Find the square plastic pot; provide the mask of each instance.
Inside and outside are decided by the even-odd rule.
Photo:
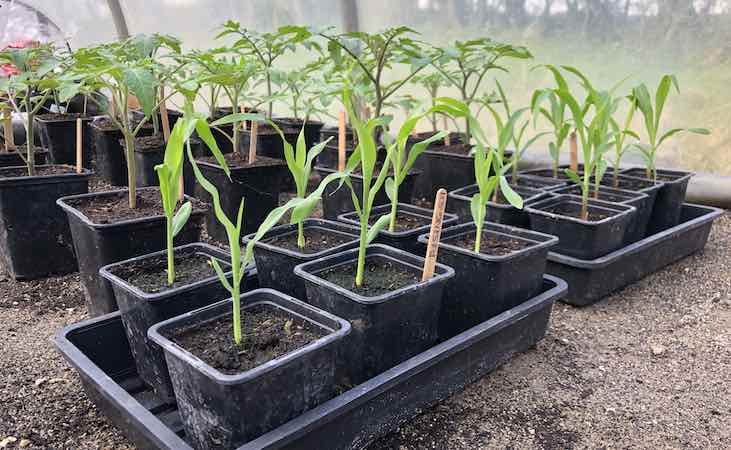
[[[198,167],[205,178],[218,188],[222,209],[228,217],[236,217],[242,198],[245,199],[243,219],[242,234],[254,233],[264,220],[271,210],[279,206],[279,197],[284,181],[289,173],[285,162],[280,160],[274,161],[270,164],[250,167],[230,167],[230,179],[226,175],[222,168],[214,163],[197,160]],[[228,237],[224,226],[219,223],[211,207],[206,217],[206,227],[209,235],[222,242],[228,242]],[[207,203],[211,203],[211,195],[196,183],[195,191],[196,197]]]
[[[344,183],[341,187],[338,182],[332,182],[325,189],[322,196],[323,217],[329,220],[337,220],[338,216],[352,211],[354,209],[350,189]],[[423,174],[419,171],[412,169],[407,175],[403,181],[399,189],[399,197],[404,203],[408,203],[412,200],[412,195],[416,180]],[[362,177],[354,174],[350,176],[353,188],[360,203],[362,204]],[[386,194],[385,189],[381,189],[376,195],[373,202],[373,206],[377,206],[386,204],[390,202]],[[323,167],[315,167],[315,169],[323,178],[332,173],[336,173],[336,170]]]
[[[551,178],[545,178],[537,176],[523,176],[519,174],[517,183],[513,181],[512,176],[507,177],[508,182],[513,186],[530,188],[545,191],[550,191],[567,186],[569,182],[558,180]]]
[[[426,245],[420,243],[418,239],[421,234],[428,233],[431,227],[431,222],[433,210],[428,209],[404,203],[398,203],[398,214],[415,217],[426,220],[428,224],[408,230],[400,231],[389,231],[387,226],[380,231],[374,242],[386,245],[406,251],[418,255],[423,256],[426,250]],[[348,213],[339,215],[337,220],[360,227],[360,222],[355,210]],[[379,217],[385,215],[390,214],[391,208],[390,204],[373,207],[371,211],[371,217]],[[455,214],[445,213],[442,225],[443,228],[458,224],[458,219]]]
[[[695,173],[662,169],[657,170],[658,179],[662,184],[657,193],[649,223],[649,233],[654,234],[675,226],[679,223],[681,215],[682,205],[685,199],[688,183]],[[652,181],[647,178],[645,169],[641,168],[624,169],[621,173],[623,176],[641,179],[647,181]]]
[[[259,123],[257,134],[256,151],[257,155],[278,159],[284,159],[284,147],[280,134],[272,127]],[[248,156],[251,134],[250,127],[245,130],[241,130],[239,136],[239,151],[242,156]],[[294,148],[299,134],[299,129],[284,128],[282,131],[286,139]]]
[[[70,173],[36,176],[18,176],[4,177],[4,173],[8,174],[27,171],[26,166],[0,169],[0,257],[7,272],[15,279],[26,280],[37,279],[53,274],[64,274],[77,271],[77,265],[70,228],[64,213],[56,204],[56,199],[68,195],[88,193],[88,182],[91,172],[84,170],[82,174]]]
[[[636,212],[635,208],[631,206],[594,200],[589,200],[588,211],[592,212],[609,214],[609,216],[599,221],[590,221],[547,211],[547,209],[564,206],[575,208],[581,208],[581,199],[573,196],[560,195],[540,201],[525,207],[530,219],[531,229],[559,237],[559,243],[554,251],[563,254],[580,258],[591,259],[605,255],[623,246],[626,231]]]
[[[48,149],[53,164],[59,164],[76,165],[76,118],[53,118],[45,119],[37,116],[34,123],[37,125],[43,148]],[[88,126],[93,118],[90,117],[82,117],[83,126],[82,147],[85,151],[83,153],[83,168],[91,168],[92,152],[88,150],[92,148],[92,140],[90,135]]]
[[[443,230],[439,246],[438,257],[440,262],[454,269],[455,275],[446,285],[440,314],[439,329],[440,340],[446,340],[470,328],[510,309],[522,303],[536,294],[541,288],[549,250],[557,245],[559,240],[554,236],[495,223],[485,222],[482,230],[497,238],[515,239],[530,245],[526,248],[503,255],[491,255],[477,252],[452,244],[456,240],[476,232],[475,222],[450,227]],[[428,233],[418,238],[425,245],[428,241]]]
[[[306,122],[304,120],[291,117],[285,117],[281,118],[276,118],[272,120],[281,128],[285,128],[293,130],[297,130],[297,133],[304,127],[304,136],[306,145],[308,149],[320,141],[320,131],[324,124],[323,122],[311,119]],[[296,146],[297,134],[293,145]]]
[[[351,321],[353,330],[345,356],[345,373],[351,384],[358,384],[429,348],[437,341],[439,313],[441,307],[443,291],[447,281],[454,276],[454,269],[438,263],[432,278],[374,297],[365,297],[323,279],[318,274],[338,266],[357,264],[358,248],[295,266],[295,274],[305,280],[308,303]],[[424,259],[401,250],[378,244],[367,246],[367,261],[386,261],[419,271],[423,268]]]
[[[467,223],[475,221],[472,216],[470,205],[472,197],[479,192],[479,188],[476,183],[453,191],[449,192],[446,207],[448,211],[456,215],[459,223]],[[526,212],[516,208],[509,204],[497,203],[491,201],[487,203],[487,211],[486,220],[491,222],[526,228],[529,226],[529,220]],[[545,198],[549,195],[545,191],[537,189],[520,186],[514,186],[512,189],[522,197],[526,205]]]
[[[128,190],[122,190],[61,197],[56,203],[64,210],[67,216],[79,265],[82,286],[88,311],[92,317],[118,310],[112,287],[109,282],[99,275],[99,269],[105,265],[158,251],[166,248],[165,217],[161,215],[119,221],[114,223],[99,223],[93,222],[73,205],[78,202],[94,198],[114,196],[128,196]],[[204,212],[194,210],[185,226],[175,238],[176,244],[185,244],[199,241],[203,220]],[[157,190],[154,188],[142,188],[147,190]]]
[[[612,188],[601,185],[599,190],[600,194],[599,200],[629,205],[636,208],[636,212],[627,228],[625,235],[624,243],[629,244],[643,239],[646,235],[648,222],[652,211],[651,198],[647,194]],[[581,196],[581,188],[577,185],[571,185],[552,191],[557,194],[564,194],[577,196]],[[592,194],[596,188],[591,187]]]
[[[212,272],[210,276],[200,280],[156,293],[147,293],[116,275],[121,268],[143,263],[147,260],[159,258],[164,262],[167,250],[161,251],[105,266],[100,269],[100,275],[112,285],[116,301],[140,378],[149,386],[167,403],[174,401],[174,394],[167,367],[162,349],[148,338],[147,331],[153,325],[163,321],[211,304],[229,297],[229,293],[221,283],[216,274]],[[222,268],[228,268],[224,274],[231,282],[230,255],[215,247],[202,243],[194,243],[174,248],[176,259],[188,255],[198,255],[217,259]]]
[[[259,285],[263,288],[271,288],[301,300],[306,300],[306,291],[304,281],[294,274],[294,269],[297,265],[324,257],[357,246],[359,241],[359,229],[344,223],[319,219],[306,219],[303,224],[305,230],[316,229],[329,234],[350,238],[351,241],[328,249],[313,253],[306,253],[283,248],[271,242],[273,238],[297,234],[297,224],[280,225],[271,229],[254,247],[254,255],[259,281]],[[248,244],[253,237],[253,233],[244,238],[244,244]]]
[[[150,338],[164,349],[185,431],[197,449],[233,448],[278,426],[329,399],[335,394],[336,380],[336,366],[342,347],[351,327],[347,321],[271,289],[257,289],[241,296],[242,313],[253,308],[276,309],[296,320],[306,322],[324,332],[324,336],[298,349],[244,372],[233,375],[223,374],[167,338],[178,330],[232,315],[232,303],[231,299],[182,315],[153,326],[148,333]]]
[[[414,194],[415,198],[433,201],[439,188],[444,188],[448,191],[452,191],[474,182],[474,156],[440,151],[438,146],[433,146],[424,152],[415,160],[414,169],[422,171],[422,176],[415,180]]]
[[[88,125],[89,132],[93,148],[94,146],[95,166],[97,175],[114,186],[128,186],[127,171],[127,163],[125,154],[121,143],[119,142],[124,139],[121,130],[114,128],[101,128],[98,123],[101,118],[97,118]],[[139,137],[152,135],[153,127],[147,124],[143,126],[138,134]]]
[[[25,162],[24,158],[26,154],[26,149],[21,147],[16,147],[14,151],[6,152],[4,151],[0,152],[0,168],[5,167],[24,166]],[[46,165],[49,156],[48,151],[40,147],[34,149],[35,166]]]

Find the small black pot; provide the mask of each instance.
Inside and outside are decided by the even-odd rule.
[[[433,200],[437,191],[441,188],[451,191],[475,182],[474,173],[474,159],[472,155],[466,155],[441,151],[439,146],[431,146],[429,150],[425,151],[417,158],[413,167],[423,172],[423,176],[419,177],[415,182],[414,192],[415,198],[420,199]]]
[[[410,230],[390,232],[387,226],[380,231],[374,242],[397,248],[418,255],[423,256],[426,250],[426,246],[419,242],[418,238],[421,234],[429,232],[431,225],[431,221],[433,210],[428,209],[404,203],[398,203],[398,214],[413,216],[426,220],[427,224]],[[339,221],[359,226],[360,222],[356,212],[352,211],[338,216]],[[373,207],[371,211],[372,217],[379,217],[385,215],[390,214],[391,208],[390,204]],[[445,213],[442,224],[443,228],[458,224],[458,219],[455,214]]]
[[[66,212],[79,265],[82,285],[89,313],[92,317],[108,313],[118,309],[111,285],[99,275],[99,269],[105,265],[161,250],[166,248],[165,217],[160,215],[121,221],[114,223],[94,223],[73,205],[95,197],[116,196],[128,196],[128,190],[120,190],[63,197],[57,200],[57,204]],[[175,239],[176,244],[185,244],[199,241],[204,212],[194,210],[188,222]]]
[[[164,349],[185,432],[197,449],[232,449],[284,423],[334,396],[336,384],[336,366],[346,338],[350,332],[350,324],[342,319],[270,289],[257,289],[241,296],[242,312],[255,308],[276,309],[298,321],[304,322],[326,333],[320,339],[247,371],[233,375],[224,375],[166,337],[179,330],[230,315],[232,308],[231,298],[152,326],[148,333],[150,339]]]
[[[487,203],[487,209],[486,220],[491,222],[525,228],[529,227],[529,220],[525,210],[520,210],[507,203],[496,203],[491,201]],[[458,216],[458,223],[467,223],[475,221],[472,215],[470,206],[472,197],[479,192],[479,187],[475,184],[449,192],[446,206],[448,211]],[[538,189],[519,186],[513,186],[513,190],[521,196],[524,201],[524,205],[546,198],[549,194],[544,191]]]
[[[165,402],[170,403],[175,399],[163,351],[148,339],[147,331],[152,325],[224,299],[230,295],[213,271],[209,277],[190,284],[180,286],[157,293],[147,293],[116,275],[127,266],[140,264],[147,260],[159,258],[164,265],[167,250],[130,259],[102,267],[99,272],[113,287],[115,298],[120,311],[125,330],[140,378],[148,384]],[[217,259],[222,268],[230,268],[224,273],[231,282],[230,255],[208,244],[195,243],[174,248],[174,253],[179,258],[188,255],[200,255]]]
[[[136,146],[134,154],[136,165],[136,171],[135,175],[136,181],[138,187],[159,186],[159,178],[154,166],[164,163],[166,145],[162,140],[158,146],[141,149]],[[183,162],[183,169],[184,191],[187,195],[193,195],[196,181],[192,167],[186,155]],[[210,152],[196,137],[190,137],[191,150],[195,157],[201,157],[210,156]],[[122,139],[120,143],[123,152],[127,150]]]
[[[629,205],[636,208],[636,212],[625,233],[625,237],[624,244],[630,244],[639,241],[645,237],[648,223],[652,209],[651,204],[651,198],[646,194],[607,187],[602,185],[599,190],[600,194],[599,200]],[[581,196],[581,187],[577,185],[571,185],[554,190],[554,194],[564,194],[576,196]],[[594,192],[594,187],[592,186],[590,191]]]
[[[648,234],[654,234],[676,226],[680,220],[682,205],[684,203],[688,184],[694,173],[689,172],[658,169],[657,171],[658,179],[662,184],[657,193],[649,223],[648,230]],[[646,181],[652,181],[647,178],[645,169],[641,168],[626,169],[621,172],[622,176],[637,178]]]
[[[88,182],[91,172],[85,170],[82,174],[72,173],[27,177],[26,166],[0,169],[0,257],[8,273],[15,279],[27,280],[40,278],[53,274],[63,274],[75,272],[78,268],[74,251],[71,233],[64,213],[55,203],[60,196],[88,193]],[[40,169],[48,166],[36,166]]]
[[[519,175],[517,183],[513,182],[512,176],[508,176],[507,179],[511,185],[511,186],[524,187],[546,191],[552,191],[556,189],[564,187],[571,183],[568,181],[558,180],[551,178],[546,178],[535,176],[523,176]]]
[[[539,201],[526,207],[530,220],[531,229],[558,237],[560,241],[555,250],[559,253],[584,259],[593,259],[607,254],[623,246],[626,231],[636,212],[635,208],[631,206],[589,199],[588,212],[607,213],[612,215],[598,221],[588,221],[562,214],[546,211],[552,208],[565,207],[575,210],[581,208],[581,200],[573,196],[563,195],[558,195],[551,198]]]
[[[228,217],[236,217],[242,198],[245,199],[242,234],[255,232],[272,209],[278,206],[280,194],[284,181],[289,173],[285,161],[272,159],[270,164],[247,167],[240,167],[230,166],[230,181],[221,167],[216,164],[197,160],[198,167],[205,178],[218,188],[221,206]],[[222,242],[228,242],[228,237],[224,226],[218,222],[212,208],[206,217],[206,227],[209,235]],[[196,197],[207,203],[211,203],[211,195],[196,183],[195,191]]]
[[[332,220],[336,220],[339,215],[352,211],[354,207],[350,190],[345,184],[339,187],[339,182],[332,182],[325,189],[323,193],[322,200],[323,216],[327,219]],[[409,203],[412,197],[415,181],[422,173],[413,168],[406,176],[399,189],[399,198],[405,203]],[[352,174],[350,178],[352,185],[362,206],[362,177],[358,175]],[[372,206],[377,206],[386,204],[390,202],[386,193],[385,189],[381,189],[376,195]],[[323,178],[332,173],[336,173],[336,170],[320,167],[314,168]]]
[[[338,126],[323,126],[320,130],[319,142],[323,142],[330,138],[329,143],[325,146],[323,150],[316,158],[315,162],[316,166],[328,169],[336,170],[338,166]],[[346,129],[346,138],[345,147],[346,153],[345,157],[347,161],[352,154],[356,146],[353,130],[348,126]],[[377,161],[383,161],[385,158],[385,152],[378,151]]]
[[[439,340],[445,340],[510,309],[522,303],[536,294],[541,290],[549,249],[557,245],[559,239],[553,236],[508,226],[488,222],[484,223],[483,234],[488,233],[495,238],[509,238],[529,243],[530,247],[515,251],[509,254],[498,256],[480,253],[452,244],[456,240],[468,234],[475,234],[476,226],[474,222],[457,225],[443,230],[439,248],[438,257],[440,262],[453,268],[456,274],[447,284],[442,302],[439,325]],[[428,234],[419,236],[419,241],[426,245],[429,238]]]
[[[271,288],[301,300],[306,300],[305,284],[302,279],[294,275],[294,267],[300,264],[318,259],[357,246],[359,241],[359,228],[337,222],[318,219],[307,219],[303,222],[305,230],[315,228],[329,233],[351,238],[350,242],[328,249],[313,253],[308,253],[282,248],[271,242],[273,238],[297,234],[297,224],[280,225],[271,229],[254,247],[254,254],[260,286],[264,288]],[[254,234],[250,234],[243,239],[245,245],[253,238]]]
[[[533,178],[537,177],[541,179],[547,179],[552,180],[556,182],[572,183],[572,180],[566,175],[564,171],[567,167],[565,166],[559,166],[558,177],[554,177],[553,169],[535,169],[520,171],[519,173],[519,177],[526,176]]]
[[[24,158],[26,154],[26,150],[23,148],[16,148],[15,151],[5,152],[4,151],[0,153],[0,167],[8,167],[23,166],[26,164]],[[33,152],[36,166],[47,164],[48,151],[40,147],[36,147]]]
[[[278,159],[284,159],[284,147],[281,136],[273,127],[260,123],[257,130],[257,143],[256,150],[257,156],[263,156]],[[239,153],[244,157],[248,156],[251,134],[250,127],[245,130],[242,130],[239,135]],[[294,148],[299,134],[299,129],[283,128],[282,131],[286,139]]]
[[[323,122],[311,119],[306,122],[302,119],[292,118],[274,118],[273,122],[283,129],[297,130],[297,136],[295,137],[295,141],[292,145],[296,148],[296,141],[298,138],[299,131],[304,127],[304,135],[306,146],[308,150],[314,145],[319,142],[320,136],[320,131],[324,124]]]
[[[352,384],[358,384],[433,346],[438,337],[438,321],[444,288],[448,280],[454,276],[454,269],[437,263],[434,276],[430,279],[375,297],[364,297],[322,279],[318,274],[336,266],[356,264],[359,249],[352,249],[295,267],[295,274],[305,280],[308,303],[349,320],[354,328],[345,357],[347,377]],[[367,260],[389,261],[420,272],[425,259],[400,250],[379,244],[367,246]]]
[[[77,117],[51,117],[56,115],[52,113],[47,119],[40,116],[35,116],[35,123],[37,125],[43,148],[49,151],[51,161],[55,164],[59,164],[76,165],[76,121]],[[92,117],[82,117],[83,127],[82,141],[83,157],[83,168],[91,168],[92,152],[93,145],[88,126],[91,123]]]
[[[96,173],[104,180],[115,186],[128,186],[127,171],[127,163],[125,154],[122,143],[123,137],[121,130],[113,127],[104,127],[100,125],[102,121],[107,120],[104,116],[93,120],[89,125],[89,131],[94,149]],[[139,137],[152,135],[153,131],[151,124],[145,124],[138,133]]]

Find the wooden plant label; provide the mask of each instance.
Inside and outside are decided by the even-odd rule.
[[[422,277],[422,281],[425,281],[432,277],[434,273],[441,234],[444,213],[446,204],[447,192],[443,187],[437,191],[434,205],[433,214],[425,260]]]
[[[339,115],[338,130],[338,171],[344,171],[346,166],[346,127],[346,119],[344,111],[340,111]]]
[[[168,112],[166,105],[165,96],[165,90],[164,86],[161,86],[160,91],[160,96],[162,100],[160,106],[160,112],[162,127],[163,135],[166,143],[169,139],[171,133]]]
[[[81,118],[77,118],[76,121],[76,173],[80,175],[83,171],[83,123]]]
[[[247,129],[247,122],[246,120],[242,120],[241,123],[241,129],[244,131],[248,130]],[[244,110],[246,110],[245,106],[241,105],[240,105],[239,109],[241,114],[247,112]]]
[[[450,146],[451,144],[451,137],[448,128],[448,124],[447,117],[443,115],[443,127],[447,134],[444,138],[445,146]]]
[[[573,172],[578,173],[578,149],[576,132],[572,132],[570,136],[570,167]]]
[[[14,139],[12,123],[12,115],[10,110],[6,109],[3,114],[3,122],[5,142],[5,149],[8,153],[14,146]]]
[[[250,138],[248,156],[248,163],[251,164],[256,161],[256,151],[258,135],[258,121],[252,121],[250,133]]]

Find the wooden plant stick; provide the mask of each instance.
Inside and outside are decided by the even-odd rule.
[[[346,162],[346,132],[345,125],[346,119],[344,111],[340,111],[339,117],[338,128],[338,171],[342,172],[345,170]]]
[[[242,131],[246,131],[247,129],[247,121],[242,119],[241,124]],[[245,106],[241,105],[240,105],[239,109],[241,114],[247,112],[244,110],[246,110]]]
[[[5,143],[5,149],[8,153],[14,146],[14,139],[12,123],[12,117],[10,109],[5,109],[3,116],[3,120]]]
[[[422,277],[422,281],[426,281],[432,277],[434,273],[441,234],[443,218],[446,204],[447,192],[444,188],[440,188],[436,194],[430,231],[427,249]]]
[[[256,160],[256,152],[258,133],[258,122],[252,121],[251,125],[250,136],[249,148],[248,155],[248,163],[253,164]]]
[[[570,167],[573,172],[578,173],[578,149],[576,132],[572,132],[570,136]]]
[[[80,175],[83,171],[83,153],[82,149],[83,145],[83,123],[81,118],[77,118],[76,121],[76,173]]]
[[[445,137],[444,138],[445,146],[450,146],[451,144],[451,138],[450,134],[448,130],[448,124],[447,117],[443,115],[443,125],[444,131],[448,131]]]

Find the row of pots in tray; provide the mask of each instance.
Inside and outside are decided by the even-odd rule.
[[[241,364],[229,358],[232,302],[211,269],[202,262],[211,256],[225,265],[228,255],[206,244],[194,244],[175,248],[177,273],[189,265],[195,276],[168,289],[156,289],[164,286],[164,251],[102,267],[101,274],[114,285],[114,292],[140,377],[164,399],[177,401],[187,435],[191,437],[198,448],[231,448],[265,432],[334,396],[338,387],[354,386],[467,329],[522,303],[540,290],[549,249],[558,243],[554,236],[486,222],[480,254],[473,251],[475,224],[458,224],[455,216],[449,215],[442,236],[435,276],[423,282],[420,277],[427,234],[420,235],[421,248],[408,241],[414,253],[381,243],[367,247],[367,281],[362,290],[353,286],[359,229],[347,223],[316,219],[304,221],[307,250],[298,249],[296,224],[274,227],[254,248],[258,285],[263,288],[242,295],[244,330],[251,330],[248,351],[253,359]],[[403,205],[404,215],[416,215],[424,210]],[[271,342],[284,349],[262,357]],[[149,279],[159,279],[151,288]]]

